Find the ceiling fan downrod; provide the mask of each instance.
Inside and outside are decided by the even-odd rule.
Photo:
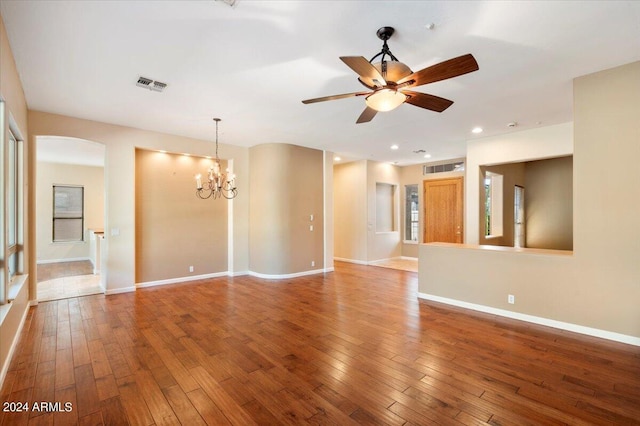
[[[369,62],[372,63],[377,58],[382,55],[381,60],[384,68],[385,58],[386,54],[394,61],[400,62],[392,53],[389,48],[387,42],[391,37],[394,34],[395,30],[393,27],[381,27],[376,33],[379,39],[383,40],[383,45],[381,51],[371,58]]]

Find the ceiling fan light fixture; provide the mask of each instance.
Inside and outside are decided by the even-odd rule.
[[[302,104],[307,104],[361,96],[365,97],[366,108],[356,120],[357,124],[370,122],[378,112],[385,112],[393,110],[405,102],[414,106],[441,113],[452,105],[453,101],[433,95],[412,91],[414,87],[449,79],[479,70],[477,62],[471,54],[462,55],[424,68],[416,72],[412,72],[408,66],[397,59],[391,52],[387,42],[395,31],[393,27],[381,27],[376,34],[383,42],[382,50],[369,60],[362,56],[341,56],[340,60],[358,74],[358,81],[370,90],[369,92],[354,92],[303,100]]]
[[[379,112],[383,112],[390,111],[396,108],[406,101],[407,97],[408,96],[396,90],[385,88],[376,91],[372,94],[366,97],[365,101],[367,106]]]

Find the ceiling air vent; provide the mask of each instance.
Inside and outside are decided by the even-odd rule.
[[[156,81],[142,76],[138,78],[136,85],[139,87],[142,87],[154,91],[161,92],[167,87],[167,83]]]
[[[157,81],[154,81],[153,83],[153,87],[150,89],[157,91],[162,91],[168,86],[166,85],[168,84]]]
[[[432,165],[423,165],[423,175],[431,174],[435,173],[452,172],[457,172],[464,171],[465,167],[463,160],[458,162],[451,163]]]

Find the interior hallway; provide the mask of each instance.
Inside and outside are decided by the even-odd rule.
[[[71,261],[54,263],[38,264],[37,269],[37,277],[38,281],[37,295],[39,301],[46,301],[103,293],[101,286],[101,275],[93,275],[93,267],[90,261]]]

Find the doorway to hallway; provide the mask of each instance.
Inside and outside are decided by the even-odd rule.
[[[105,197],[104,172],[105,146],[99,143],[77,138],[57,136],[36,136],[36,163],[35,199],[36,223],[35,229],[36,269],[36,298],[40,301],[64,298],[104,292],[102,280],[101,255],[94,237],[103,230],[105,213]]]

